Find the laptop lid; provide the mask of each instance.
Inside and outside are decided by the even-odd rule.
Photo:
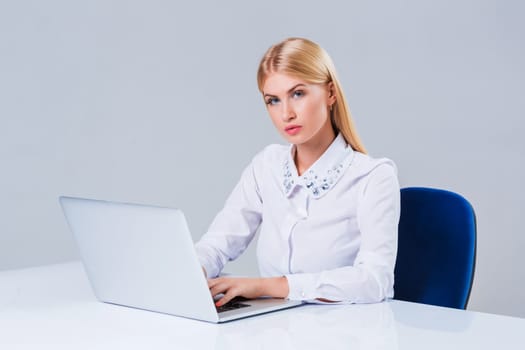
[[[185,217],[181,210],[161,207],[61,196],[59,200],[70,228],[74,236],[88,277],[96,297],[104,302],[213,322],[221,322],[298,305],[302,302],[277,299],[266,299],[243,302],[249,306],[234,310],[218,313],[208,288],[206,279],[197,258],[192,239]]]

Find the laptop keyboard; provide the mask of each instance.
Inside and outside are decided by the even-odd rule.
[[[218,313],[235,310],[238,309],[251,306],[251,305],[243,303],[239,300],[246,300],[248,299],[240,298],[235,298],[225,304],[219,307],[216,307]]]

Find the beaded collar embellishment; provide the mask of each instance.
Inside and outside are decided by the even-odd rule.
[[[326,170],[316,169],[315,164],[312,168],[308,170],[302,175],[298,176],[292,158],[288,156],[283,165],[283,189],[287,197],[292,193],[296,186],[302,185],[305,188],[309,190],[314,198],[319,198],[329,191],[335,185],[352,162],[354,157],[354,153],[350,146],[347,146],[340,161]]]

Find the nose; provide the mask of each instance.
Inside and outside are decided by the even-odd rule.
[[[282,119],[284,122],[288,122],[296,117],[295,112],[290,103],[286,102],[282,104]]]

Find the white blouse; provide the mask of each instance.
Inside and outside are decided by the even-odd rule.
[[[374,159],[350,148],[340,133],[322,156],[300,177],[293,161],[295,146],[270,145],[256,155],[243,173],[240,180],[205,234],[196,245],[197,254],[209,277],[216,277],[228,261],[236,259],[246,248],[260,226],[257,254],[260,273],[262,277],[286,276],[289,286],[288,299],[314,301],[318,298],[355,303],[370,303],[393,297],[394,269],[397,250],[397,233],[400,210],[400,195],[396,167],[392,161],[384,158]]]

